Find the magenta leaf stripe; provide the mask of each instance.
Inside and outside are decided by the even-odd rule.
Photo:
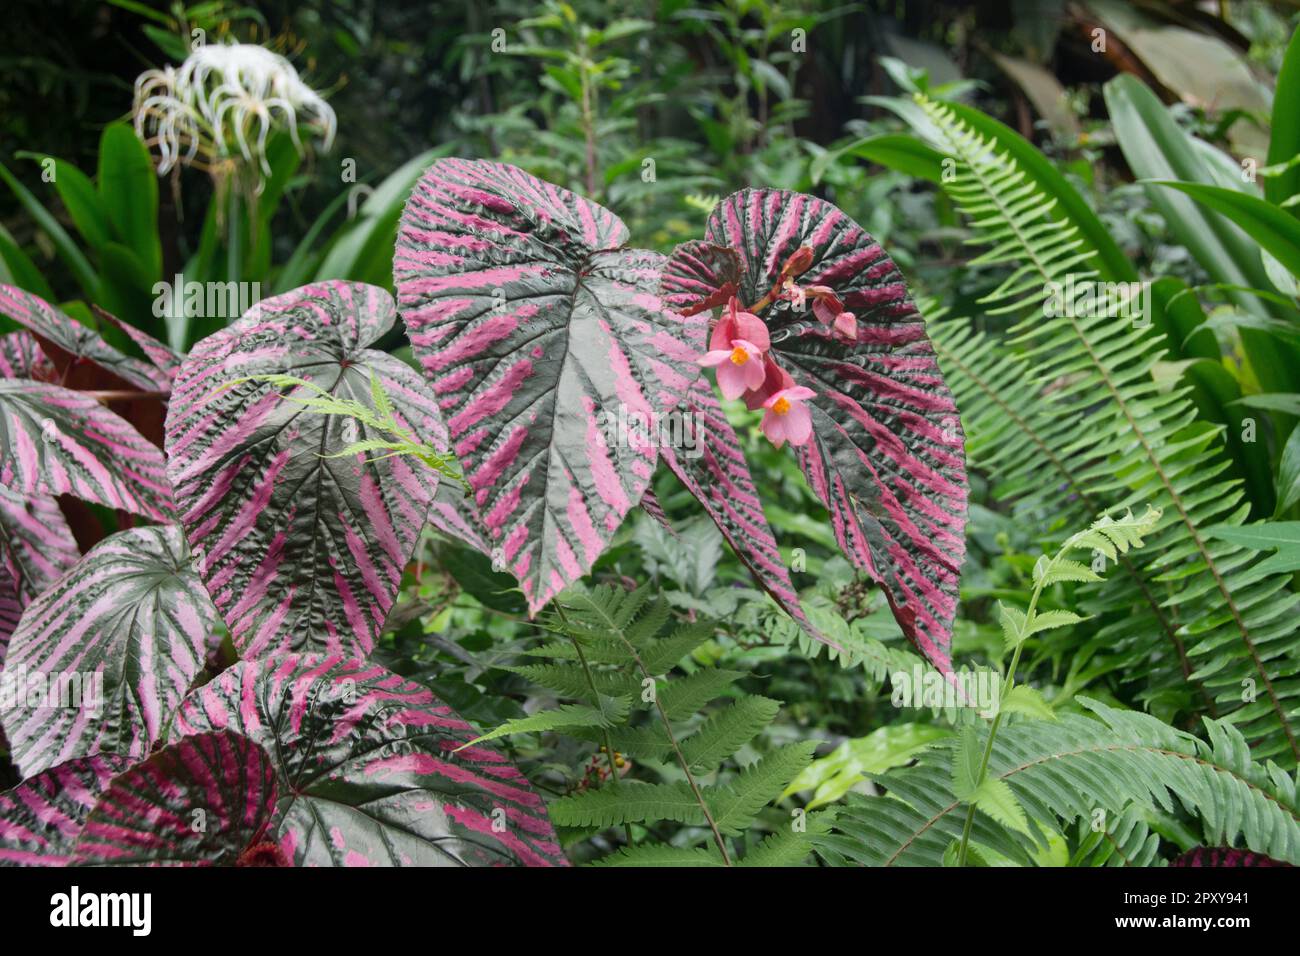
[[[1,677],[37,693],[11,695],[0,701],[0,718],[16,764],[26,777],[76,757],[106,752],[138,757],[145,755],[203,665],[207,638],[216,621],[215,611],[192,566],[183,537],[175,526],[134,528],[110,536],[91,549],[72,569],[29,604],[11,638]]]
[[[423,686],[371,663],[334,656],[285,655],[274,658],[241,662],[192,693],[180,707],[172,729],[173,738],[220,729],[235,730],[261,745],[272,758],[280,792],[272,832],[285,858],[297,865],[345,866],[504,865],[567,865],[539,795],[499,749],[487,744],[457,750],[479,733]]]
[[[32,866],[55,867],[68,865],[75,842],[98,797],[115,775],[127,769],[133,761],[120,755],[102,754],[72,760],[34,776],[12,789],[0,794],[0,866]]]
[[[33,294],[11,285],[0,284],[0,312],[23,325],[38,337],[52,360],[62,368],[66,363],[89,362],[112,373],[128,385],[145,391],[166,390],[169,384],[167,376],[149,363],[126,355],[106,342],[97,333]]]
[[[812,312],[780,299],[759,310],[769,329],[774,361],[800,385],[812,389],[813,440],[801,448],[801,464],[812,488],[828,507],[839,546],[856,566],[880,582],[904,634],[943,672],[951,671],[949,648],[964,549],[967,489],[962,434],[955,404],[939,370],[922,320],[893,261],[873,238],[834,206],[815,198],[786,191],[746,189],[727,198],[709,215],[705,239],[737,250],[742,266],[739,301],[754,308],[769,298],[785,264],[804,246],[811,251],[810,265],[796,280],[803,286],[828,286],[856,318],[856,337],[847,341]]]
[[[391,298],[383,289],[358,283],[329,280],[262,301],[232,326],[201,341],[185,361],[175,381],[166,427],[167,468],[175,486],[182,524],[199,563],[200,572],[243,658],[311,648],[367,656],[395,599],[403,569],[423,528],[437,484],[437,473],[413,456],[336,455],[356,442],[378,437],[353,418],[309,411],[257,376],[287,374],[313,383],[336,397],[374,405],[371,377],[376,376],[401,426],[434,445],[441,444],[437,404],[418,373],[389,354],[369,348],[392,327],[397,315]],[[300,385],[297,395],[318,397]]]
[[[170,521],[173,509],[171,489],[162,452],[139,434],[130,424],[89,396],[55,385],[19,380],[0,380],[0,486],[25,496],[68,494],[103,506],[125,510],[158,521]]]
[[[170,381],[179,370],[183,357],[167,345],[137,327],[94,305],[94,312],[100,318],[107,321],[119,329],[137,345],[151,364]]]
[[[0,335],[0,379],[27,379],[41,381],[55,381],[57,374],[55,368],[41,350],[38,341],[30,332],[20,331]]]
[[[566,586],[584,576],[649,485],[658,450],[635,429],[618,430],[619,415],[646,418],[675,408],[700,370],[694,361],[704,348],[693,327],[664,306],[657,293],[662,256],[622,248],[628,233],[616,216],[599,205],[505,164],[447,158],[434,163],[413,190],[402,217],[394,263],[399,302],[415,350],[447,420],[452,448],[462,464],[491,545],[519,581],[533,613]]]
[[[3,663],[5,648],[24,608],[77,561],[80,555],[70,530],[55,500],[43,495],[24,497],[0,487],[0,663]]]
[[[662,451],[665,461],[687,489],[699,500],[733,548],[736,555],[752,572],[756,580],[789,615],[813,638],[841,650],[840,645],[827,637],[810,622],[802,608],[787,567],[767,520],[740,443],[708,381],[702,378],[695,383],[685,407],[689,446],[703,450],[696,458],[666,446]]]
[[[214,732],[192,736],[163,748],[113,780],[88,816],[76,842],[73,865],[190,866],[244,865],[258,854],[270,824],[276,800],[276,782],[270,759],[262,747],[233,732]]]

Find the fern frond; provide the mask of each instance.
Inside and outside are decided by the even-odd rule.
[[[732,756],[742,747],[761,733],[763,729],[775,719],[780,707],[779,702],[758,695],[748,695],[737,699],[724,709],[715,712],[690,736],[681,742],[683,755],[692,769],[704,773],[714,770],[724,760]]]
[[[682,720],[697,712],[706,704],[725,692],[731,684],[745,676],[744,672],[711,667],[701,669],[692,674],[670,679],[660,683],[657,690],[658,700],[669,720]]]
[[[1150,830],[1145,818],[1146,814],[1138,807],[1132,806],[1117,817],[1107,817],[1097,821],[1102,825],[1094,828],[1092,819],[1081,820],[1079,824],[1079,843],[1071,858],[1070,866],[1148,867],[1162,865],[1158,857],[1159,837]]]
[[[1300,617],[1294,612],[1299,599],[1282,576],[1255,573],[1261,554],[1244,546],[1209,539],[1204,530],[1216,524],[1242,524],[1250,510],[1239,482],[1222,477],[1227,466],[1218,429],[1200,422],[1186,387],[1163,391],[1150,371],[1165,355],[1163,338],[1154,328],[1123,317],[1125,302],[1111,295],[1095,309],[1046,309],[1055,289],[1095,278],[1085,262],[1091,254],[1073,224],[1046,215],[1053,201],[994,141],[979,134],[942,104],[922,97],[918,101],[958,165],[955,178],[942,184],[971,220],[977,241],[991,247],[978,261],[1010,267],[1011,273],[985,301],[991,313],[1016,313],[1024,319],[1011,332],[1022,359],[1003,359],[1002,347],[970,333],[951,335],[934,325],[938,357],[965,411],[965,392],[985,393],[971,412],[972,449],[988,448],[988,436],[977,433],[990,408],[988,394],[1020,396],[1020,404],[1041,402],[1052,422],[1021,415],[1033,427],[1022,434],[1015,419],[998,427],[1004,434],[1015,424],[1015,443],[1036,453],[1029,460],[1069,475],[1071,484],[1098,506],[1094,513],[1150,502],[1164,513],[1143,554],[1131,563],[1137,578],[1112,592],[1105,583],[1092,586],[1102,607],[1119,611],[1118,592],[1170,618],[1164,627],[1149,630],[1118,621],[1107,636],[1117,662],[1155,662],[1155,693],[1191,680],[1201,683],[1216,709],[1242,729],[1260,757],[1275,756],[1293,767],[1300,758],[1300,679]],[[983,384],[970,378],[971,366],[980,366],[995,379]],[[1043,482],[1021,468],[1020,479],[1045,491]],[[1024,375],[1017,382],[1007,376],[1017,368]]]
[[[653,784],[635,780],[622,780],[617,787],[608,786],[563,797],[549,804],[548,811],[553,823],[565,826],[603,829],[628,823],[667,821],[700,826],[706,823],[701,807],[690,787],[684,782]]]
[[[585,670],[579,665],[559,663],[557,664],[503,666],[500,669],[520,675],[536,684],[554,691],[559,695],[593,703],[592,683],[597,694],[612,697],[625,697],[629,698],[640,693],[640,684],[633,675],[617,671]]]
[[[476,744],[506,736],[529,732],[537,732],[595,727],[610,727],[626,718],[631,708],[631,698],[611,698],[602,696],[597,706],[574,704],[564,705],[528,716],[508,721],[488,733],[478,737],[463,745],[458,750]]]
[[[803,829],[798,829],[792,824],[789,828],[776,831],[768,836],[757,846],[751,849],[738,865],[742,867],[793,867],[805,865],[814,848],[814,840],[828,833],[834,820],[835,810],[830,809],[805,815]]]
[[[1245,844],[1246,848],[1293,863],[1300,862],[1300,807],[1297,803],[1297,776],[1253,760],[1246,741],[1232,723],[1206,720],[1209,743],[1142,713],[1117,710],[1080,697],[1094,716],[1067,715],[1054,722],[1026,721],[1004,728],[995,740],[988,777],[1006,783],[1031,820],[1069,825],[1100,810],[1119,821],[1130,807],[1169,811],[1178,803],[1186,812],[1199,818],[1207,845]],[[952,746],[928,750],[915,766],[879,777],[889,795],[851,798],[837,818],[836,832],[819,840],[830,856],[867,865],[941,865],[946,848],[960,837],[964,805],[952,790]],[[976,819],[972,840],[1023,863],[1030,862],[1031,839],[1010,832],[980,815]]]
[[[706,789],[705,796],[717,825],[724,834],[739,834],[748,826],[760,810],[779,796],[788,783],[810,764],[816,747],[816,741],[801,741],[777,749],[767,754],[748,767],[732,783]]]
[[[727,866],[715,849],[702,847],[681,847],[658,844],[648,844],[632,847],[624,847],[592,864],[598,867],[723,867]],[[810,851],[804,850],[805,855]]]

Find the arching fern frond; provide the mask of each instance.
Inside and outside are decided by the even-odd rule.
[[[990,246],[974,263],[1007,267],[1011,272],[985,301],[991,313],[1013,313],[1023,318],[1011,331],[1025,375],[1017,384],[1000,358],[985,370],[998,394],[1040,404],[1053,421],[1038,423],[1038,444],[1051,450],[1078,492],[1111,511],[1150,502],[1165,514],[1136,566],[1137,574],[1121,576],[1130,598],[1149,590],[1137,604],[1168,615],[1170,626],[1138,629],[1120,624],[1110,635],[1123,659],[1155,661],[1158,689],[1188,678],[1203,685],[1219,712],[1241,729],[1259,757],[1276,757],[1293,767],[1300,758],[1300,617],[1286,577],[1259,573],[1260,554],[1246,547],[1210,539],[1204,530],[1216,524],[1242,524],[1250,510],[1239,483],[1222,477],[1227,464],[1217,428],[1198,421],[1186,388],[1162,389],[1150,372],[1165,354],[1156,330],[1131,316],[1130,290],[1100,291],[1089,308],[1075,308],[1059,291],[1096,279],[1086,264],[1091,253],[1073,224],[1047,215],[1055,200],[1024,172],[1008,151],[974,130],[943,104],[919,96],[919,104],[943,142],[936,144],[956,161],[956,176],[943,185],[972,223],[975,241]],[[943,355],[965,357],[968,367],[1005,347],[946,332],[941,323],[933,327],[940,362],[964,410],[963,394],[982,388]],[[1032,458],[1047,472],[1039,490],[1060,492],[1062,482],[1047,455]],[[1036,443],[1017,429],[1015,440],[1026,450]],[[1112,608],[1116,603],[1103,584],[1097,591]],[[976,432],[975,446],[991,444]]]
[[[1066,715],[1054,722],[1024,721],[1004,728],[995,741],[989,767],[990,778],[1006,783],[1032,821],[1067,827],[1100,811],[1115,822],[1116,843],[1135,859],[1149,862],[1153,848],[1127,815],[1132,808],[1171,810],[1177,805],[1200,820],[1207,844],[1240,845],[1291,863],[1300,863],[1300,808],[1297,804],[1297,778],[1270,764],[1253,762],[1247,742],[1230,723],[1206,720],[1209,743],[1143,713],[1118,710],[1080,698],[1096,716]],[[851,797],[836,817],[835,832],[816,841],[828,859],[868,865],[941,865],[947,848],[960,837],[965,805],[954,795],[952,779],[953,747],[946,742],[925,753],[917,765],[879,777],[887,796]],[[1003,828],[981,813],[976,818],[972,841],[1027,865],[1036,839]]]

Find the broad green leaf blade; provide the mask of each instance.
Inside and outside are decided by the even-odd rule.
[[[85,255],[45,206],[0,162],[0,179],[6,183],[20,204],[35,223],[50,239],[60,257],[69,268],[81,289],[88,295],[93,294],[98,285],[98,277]],[[9,260],[17,246],[7,252],[5,259]],[[30,262],[18,260],[20,266],[28,266]],[[23,268],[24,275],[33,270]],[[30,286],[30,278],[23,285]]]
[[[223,730],[189,737],[165,747],[114,779],[91,812],[75,844],[74,866],[240,866],[261,852],[276,804],[277,788],[272,762],[261,746],[236,733]]]
[[[100,250],[111,238],[110,227],[106,210],[91,180],[72,163],[37,153],[23,151],[16,155],[52,165],[55,189],[85,242],[94,250]]]
[[[1292,33],[1276,83],[1267,162],[1270,166],[1293,161],[1300,153],[1300,29]],[[1300,166],[1292,165],[1282,174],[1266,178],[1264,188],[1267,201],[1279,206],[1300,192]]]
[[[0,380],[0,485],[23,496],[69,494],[94,503],[131,512],[157,521],[169,521],[174,507],[162,453],[137,433],[128,423],[89,396],[59,386],[20,380]]]
[[[1197,183],[1154,180],[1150,184],[1176,189],[1188,195],[1201,204],[1223,215],[1237,224],[1288,269],[1295,276],[1300,276],[1300,221],[1260,198],[1236,190]]]
[[[71,861],[74,844],[99,795],[114,777],[132,765],[132,759],[120,755],[101,754],[74,759],[29,778],[13,789],[0,794],[0,866],[31,866],[54,867],[65,866]]]
[[[114,232],[120,241],[135,253],[144,267],[146,278],[151,282],[156,281],[161,273],[162,256],[158,228],[158,182],[148,150],[128,124],[118,122],[105,126],[100,142],[98,176],[99,194]]]
[[[207,643],[217,619],[207,594],[192,567],[183,538],[174,526],[129,529],[104,539],[28,606],[9,644],[2,678],[44,693],[6,696],[0,703],[0,717],[15,763],[25,775],[35,774],[72,758],[104,752],[140,757],[147,753],[204,663]]]
[[[652,423],[677,406],[700,371],[694,360],[703,352],[702,329],[667,310],[657,293],[662,256],[623,248],[628,231],[611,211],[503,163],[446,159],[433,164],[413,191],[404,211],[394,266],[399,302],[418,359],[445,409],[453,449],[464,466],[476,509],[509,570],[516,576],[534,613],[561,590],[585,575],[649,485],[658,456],[657,441],[618,424],[630,417]]]
[[[262,301],[234,325],[198,343],[176,377],[167,423],[168,469],[176,490],[182,521],[203,577],[244,659],[291,650],[341,650],[367,656],[395,599],[403,568],[413,551],[437,483],[437,472],[412,455],[370,459],[362,452],[346,458],[326,457],[356,441],[384,435],[352,417],[319,413],[285,395],[311,400],[327,397],[371,406],[371,375],[378,376],[403,430],[440,449],[445,440],[436,402],[416,372],[392,356],[371,348],[393,325],[396,310],[384,290],[356,283],[324,282]],[[287,375],[309,385],[273,385],[266,377]]]
[[[172,739],[225,727],[248,736],[269,753],[280,791],[271,832],[285,858],[300,866],[566,865],[540,796],[499,750],[482,743],[460,749],[478,733],[423,686],[372,664],[353,659],[291,654],[237,664],[186,698],[172,727]]]

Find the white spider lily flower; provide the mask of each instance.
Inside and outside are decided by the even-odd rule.
[[[158,152],[157,171],[162,176],[179,164],[212,167],[240,156],[248,165],[256,162],[263,175],[271,173],[264,149],[271,129],[286,128],[300,154],[304,149],[298,127],[305,127],[329,149],[336,131],[336,114],[318,93],[301,80],[296,70],[285,58],[255,44],[216,44],[199,47],[180,66],[146,71],[136,79],[133,114],[137,134]]]

